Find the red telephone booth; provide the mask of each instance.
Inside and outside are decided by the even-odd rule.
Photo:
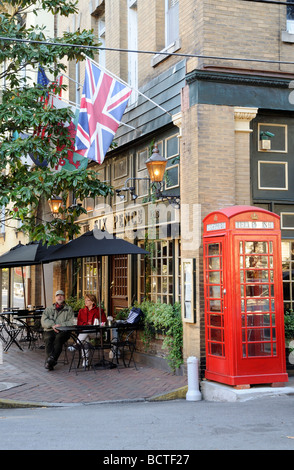
[[[205,375],[207,379],[234,386],[243,385],[288,382],[288,376],[286,372],[284,326],[280,221],[280,216],[257,207],[245,206],[234,206],[213,212],[204,218],[204,233],[203,237],[206,349],[206,370]]]

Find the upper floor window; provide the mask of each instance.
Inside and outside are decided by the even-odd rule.
[[[98,34],[99,40],[101,44],[101,49],[99,49],[99,64],[103,67],[105,68],[105,49],[102,48],[105,47],[105,19],[104,14],[98,21]]]
[[[164,7],[164,20],[162,17],[162,22],[159,21],[159,26],[162,30],[162,38],[160,34],[157,36],[161,37],[160,47],[164,46],[160,52],[164,52],[166,51],[170,53],[176,52],[180,48],[179,27],[179,0],[162,0],[161,6],[163,10]],[[151,65],[156,66],[160,62],[164,60],[168,57],[162,54],[156,54],[151,60]],[[164,38],[163,36],[164,31]]]
[[[165,0],[165,47],[172,45],[179,37],[179,0]]]
[[[287,5],[287,32],[293,34],[294,34],[294,5]],[[287,0],[287,2],[289,2],[293,3],[293,0]]]
[[[137,6],[137,0],[128,0],[128,49],[132,51],[136,51],[138,48],[138,41]],[[132,105],[137,101],[138,95],[136,91],[138,87],[138,55],[136,52],[128,52],[128,83],[133,89],[132,93],[129,99],[128,105]]]

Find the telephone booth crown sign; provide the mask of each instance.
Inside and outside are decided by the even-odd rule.
[[[203,219],[204,281],[206,352],[206,378],[212,380],[234,386],[266,383],[287,382],[288,378],[286,371],[284,329],[280,217],[273,213],[254,206],[232,206],[211,213]]]

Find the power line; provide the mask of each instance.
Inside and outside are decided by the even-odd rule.
[[[279,64],[293,65],[294,63],[293,61],[284,61],[261,59],[248,58],[232,57],[224,57],[204,55],[172,52],[162,51],[157,51],[137,50],[117,48],[112,48],[101,46],[95,46],[74,44],[58,42],[41,41],[25,39],[15,38],[11,38],[0,36],[0,40],[15,42],[27,43],[41,45],[53,46],[76,47],[81,49],[100,50],[105,50],[117,52],[135,53],[142,54],[162,55],[169,56],[176,56],[190,58],[208,59],[223,60],[233,61],[254,62],[264,63]],[[245,1],[261,1],[259,0],[242,0]]]
[[[287,5],[293,5],[294,7],[294,2],[290,2],[274,0],[243,0],[241,1],[245,1],[268,4]]]

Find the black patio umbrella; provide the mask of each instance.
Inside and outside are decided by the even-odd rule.
[[[11,267],[18,267],[39,264],[42,262],[43,258],[54,252],[61,245],[56,245],[48,246],[47,244],[43,245],[42,242],[31,242],[25,245],[24,246],[21,242],[2,255],[0,257],[0,268]]]
[[[0,268],[6,268],[21,267],[42,264],[42,271],[43,283],[44,297],[45,307],[46,305],[46,299],[45,286],[43,264],[43,258],[54,252],[61,245],[53,245],[49,246],[46,244],[43,245],[41,241],[37,242],[31,242],[25,245],[20,242],[15,246],[1,256],[0,257]],[[26,307],[25,288],[24,291],[24,297],[25,309]]]
[[[97,261],[97,267],[98,297],[99,307],[101,307],[100,293],[100,284],[98,264],[98,256],[106,256],[126,254],[143,255],[148,253],[147,251],[137,246],[122,239],[118,238],[106,231],[102,231],[97,229],[93,230],[89,231],[75,239],[70,241],[66,244],[59,247],[54,252],[43,259],[43,263],[60,260],[88,257],[96,257]],[[100,309],[100,322],[101,320],[101,308]]]
[[[96,229],[89,231],[75,239],[70,241],[66,244],[62,245],[53,252],[44,258],[43,261],[45,263],[58,260],[78,258],[83,257],[104,256],[124,254],[147,254],[148,252],[137,246],[122,239],[118,238],[106,231],[101,231]]]

